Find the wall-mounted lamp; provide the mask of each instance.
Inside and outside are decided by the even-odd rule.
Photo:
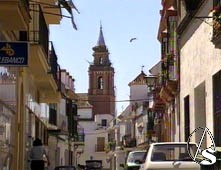
[[[148,92],[150,92],[153,88],[155,86],[157,77],[152,75],[148,75],[150,76],[146,76],[146,81],[148,88]]]
[[[140,126],[137,127],[137,128],[139,132],[139,133],[143,133],[142,132],[144,128],[142,125]]]

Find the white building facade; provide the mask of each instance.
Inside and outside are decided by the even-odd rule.
[[[217,115],[220,111],[220,89],[221,87],[219,83],[221,80],[221,51],[218,43],[214,42],[215,38],[214,31],[215,31],[213,26],[214,22],[212,18],[207,19],[210,24],[207,23],[205,17],[201,20],[197,19],[189,19],[185,27],[180,28],[180,38],[179,40],[180,54],[180,120],[181,120],[179,129],[180,129],[181,140],[186,141],[192,131],[199,127],[207,127],[214,135],[216,146],[221,146],[220,133],[220,117]],[[194,16],[212,17],[212,13],[211,11],[214,7],[213,1],[206,0],[198,6],[195,11],[196,11]],[[208,136],[203,143],[204,146],[211,146],[211,141]],[[196,142],[199,142],[201,135],[194,134],[192,140]],[[181,8],[181,19],[185,16],[185,8]]]

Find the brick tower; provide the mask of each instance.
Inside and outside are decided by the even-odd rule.
[[[89,66],[89,83],[88,98],[89,102],[93,107],[92,111],[93,117],[98,114],[104,114],[113,115],[114,117],[115,111],[115,102],[114,77],[114,68],[110,65],[112,65],[109,59],[109,53],[105,43],[102,28],[102,26],[100,26],[100,31],[98,41],[96,46],[92,48],[94,52],[93,51],[93,55],[94,59],[93,62],[94,63]]]

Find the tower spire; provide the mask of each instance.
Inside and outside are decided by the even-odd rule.
[[[98,46],[106,46],[105,43],[102,29],[102,25],[100,21],[100,31],[98,40],[97,45]]]

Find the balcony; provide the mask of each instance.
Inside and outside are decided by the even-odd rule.
[[[52,42],[50,42],[49,56],[50,60],[49,64],[51,69],[50,70],[49,75],[50,73],[53,77],[57,85],[57,89],[60,90],[61,90],[62,86],[61,81],[61,70],[59,65],[57,61],[57,56],[55,52],[54,47]]]
[[[61,97],[60,91],[61,87],[61,79],[60,68],[57,62],[57,57],[52,43],[50,42],[49,44],[49,33],[47,25],[40,5],[33,4],[29,6],[32,10],[31,14],[32,18],[32,22],[30,27],[31,29],[29,33],[30,43],[30,56],[29,67],[32,73],[37,86],[39,90],[39,95],[40,103],[58,103]]]
[[[132,138],[131,135],[125,135],[123,138],[123,146],[127,148],[129,148],[136,147],[137,143],[136,138]]]
[[[164,112],[166,106],[164,101],[160,98],[160,92],[161,88],[159,85],[157,88],[156,86],[154,90],[153,91],[153,97],[154,101],[153,102],[153,106],[152,106],[154,111],[157,112]]]
[[[105,152],[107,153],[111,151],[114,151],[116,147],[116,142],[115,141],[112,141],[108,142],[108,143],[105,148]]]
[[[61,8],[58,4],[57,6],[57,0],[40,0],[40,5],[41,3],[42,10],[44,14],[45,19],[47,24],[60,24],[60,22],[62,18]]]
[[[74,139],[73,143],[74,141],[74,145],[79,145],[77,146],[81,145],[84,145],[85,139],[85,134],[83,133],[78,133]]]
[[[28,30],[29,20],[30,22],[29,5],[29,1],[27,0],[1,0],[0,3],[0,25],[0,29],[9,31],[12,30]]]
[[[177,92],[178,83],[176,75],[177,74],[176,65],[176,56],[172,53],[168,53],[170,54],[165,55],[163,59],[162,66],[162,85],[159,95],[160,93],[160,97],[165,103],[172,101],[172,100],[175,96]]]

